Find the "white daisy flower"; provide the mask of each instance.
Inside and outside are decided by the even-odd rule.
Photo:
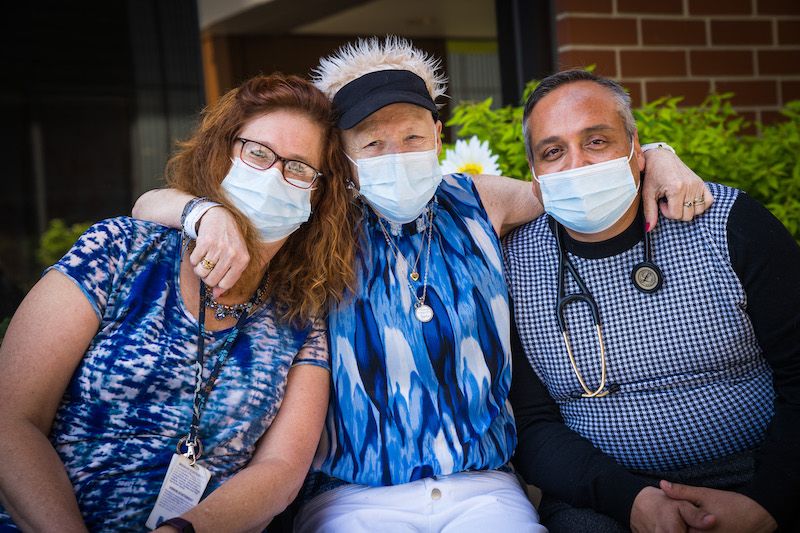
[[[461,140],[457,140],[456,144],[454,149],[447,149],[441,167],[443,174],[462,173],[473,175],[484,174],[500,175],[501,172],[497,163],[498,156],[492,153],[486,141],[481,142],[475,135],[467,141]]]

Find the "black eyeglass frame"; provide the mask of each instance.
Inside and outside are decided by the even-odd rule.
[[[288,159],[281,156],[273,149],[258,141],[241,137],[236,137],[235,140],[241,143],[239,154],[240,159],[248,166],[257,170],[266,170],[273,167],[275,163],[279,161],[283,163],[285,168],[287,163],[294,162],[302,164],[314,171],[314,175],[307,187],[303,187],[291,182],[284,175],[281,171],[281,176],[285,182],[292,186],[302,190],[308,190],[312,188],[318,179],[325,175],[314,167],[306,162],[294,159]],[[268,166],[264,168],[254,166],[246,161],[242,156],[243,149],[248,142],[256,144],[275,154],[275,160]]]

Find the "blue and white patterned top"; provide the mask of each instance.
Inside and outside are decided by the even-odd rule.
[[[407,261],[396,260],[372,211],[365,208],[360,230],[360,248],[356,263],[357,293],[332,312],[328,321],[333,387],[326,425],[314,465],[321,473],[352,483],[371,485],[392,485],[455,472],[497,468],[508,462],[517,440],[513,418],[507,399],[511,380],[508,296],[504,281],[499,242],[470,177],[463,175],[445,175],[432,204],[434,226],[429,265],[423,248],[419,262],[420,280],[412,282]],[[394,241],[412,264],[426,242],[422,224],[394,226]],[[433,308],[434,318],[425,324],[414,318],[414,299],[409,283],[421,294],[427,267],[428,282],[426,303]]]
[[[661,219],[651,235],[654,260],[664,274],[663,287],[649,295],[636,290],[630,278],[632,267],[643,260],[643,242],[610,257],[588,258],[569,253],[570,259],[599,306],[607,365],[607,383],[618,391],[601,398],[580,398],[582,391],[571,366],[556,318],[558,249],[546,215],[511,232],[504,243],[508,279],[520,339],[531,366],[559,406],[565,424],[628,469],[671,470],[701,463],[753,448],[761,443],[774,412],[772,373],[760,347],[747,312],[746,294],[731,264],[726,231],[728,216],[739,191],[709,182],[715,201],[705,214],[690,223]],[[575,361],[590,389],[600,382],[601,369],[599,348],[594,322],[586,305],[572,304],[564,309]],[[566,274],[566,294],[579,292],[574,279]]]
[[[69,384],[55,418],[50,437],[68,472],[84,519],[90,530],[145,531],[144,523],[153,507],[178,439],[189,431],[194,389],[198,322],[184,305],[179,288],[181,235],[178,231],[128,218],[105,219],[91,227],[53,268],[70,278],[86,295],[100,319],[99,329]],[[260,437],[266,432],[280,408],[290,366],[303,363],[328,367],[324,327],[301,330],[278,325],[271,306],[265,305],[246,321],[206,405],[199,429],[205,452],[200,462],[213,473],[207,494],[247,464]],[[229,330],[206,333],[206,379],[215,359],[209,356],[220,346]],[[0,515],[0,525],[10,522],[7,515]],[[312,348],[301,357],[297,354],[304,346]]]

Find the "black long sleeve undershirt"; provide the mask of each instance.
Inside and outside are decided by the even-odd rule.
[[[742,492],[763,506],[785,531],[797,520],[800,497],[800,248],[780,222],[762,206],[742,192],[731,209],[727,229],[729,251],[733,267],[745,290],[748,314],[765,358],[772,369],[776,394],[775,413],[765,440],[756,453],[756,471],[754,479]],[[635,496],[653,482],[631,473],[564,424],[558,407],[532,369],[523,351],[516,329],[512,326],[513,375],[510,398],[515,414],[519,441],[513,462],[526,481],[576,507],[590,507],[627,525]]]

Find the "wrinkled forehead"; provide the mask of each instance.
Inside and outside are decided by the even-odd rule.
[[[568,137],[595,127],[601,124],[616,132],[625,133],[625,124],[618,110],[617,102],[610,90],[595,83],[583,81],[566,84],[553,90],[536,103],[528,119],[527,128],[531,136],[531,141],[535,143],[545,138],[556,137]]]
[[[426,136],[431,136],[435,130],[436,124],[430,111],[412,104],[400,103],[387,106],[373,113],[354,127],[342,132],[345,139],[352,139],[364,136],[376,136],[386,138],[409,133]]]

